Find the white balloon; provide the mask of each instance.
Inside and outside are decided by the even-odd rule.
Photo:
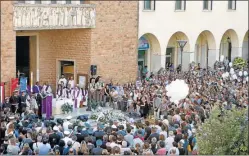
[[[227,78],[229,76],[229,72],[228,72],[225,73]]]
[[[234,80],[237,79],[237,75],[235,73],[232,77]]]
[[[239,76],[242,76],[243,75],[242,71],[239,71]]]
[[[248,82],[248,77],[246,77],[246,81]]]
[[[248,75],[247,71],[244,71],[244,76],[247,76]]]
[[[234,68],[231,68],[230,71],[234,71]]]
[[[224,74],[223,72],[222,77],[225,78],[227,77],[225,72]]]
[[[167,88],[165,89],[169,92],[167,92],[167,96],[171,97],[170,98],[171,103],[172,102],[179,101],[183,99],[187,96],[189,92],[189,88],[187,84],[182,80],[176,79],[176,80],[169,84]]]
[[[234,70],[230,70],[230,74],[233,75],[234,74]]]
[[[229,66],[232,67],[233,63],[232,65],[232,61],[231,63],[230,61]]]

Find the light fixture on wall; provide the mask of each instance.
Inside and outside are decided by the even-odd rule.
[[[228,37],[227,40],[228,43],[232,42],[231,41],[230,37]]]
[[[183,49],[185,46],[187,42],[186,40],[177,40],[178,43],[180,47],[181,53],[181,68],[182,70],[182,65],[183,53]]]

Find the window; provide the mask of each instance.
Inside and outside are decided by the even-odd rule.
[[[175,6],[175,10],[186,10],[186,0],[176,0]]]
[[[51,0],[51,4],[57,4],[57,1],[55,0]]]
[[[228,0],[228,9],[231,10],[236,10],[236,0]]]
[[[35,0],[35,4],[41,4],[41,0]]]
[[[66,0],[66,4],[71,4],[71,0]]]
[[[25,3],[25,0],[20,0],[16,1],[16,3],[22,4]]]
[[[80,0],[80,4],[84,4],[84,0]]]
[[[203,3],[203,10],[212,10],[212,0],[204,0]]]
[[[144,10],[155,10],[155,0],[144,0]]]

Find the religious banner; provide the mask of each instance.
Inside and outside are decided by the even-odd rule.
[[[12,78],[11,81],[11,91],[10,89],[11,93],[12,94],[17,87],[18,83],[18,78]]]
[[[27,77],[21,77],[20,80],[20,91],[26,91],[27,87]]]
[[[145,37],[141,37],[139,40],[138,50],[148,50],[149,48],[149,43]]]

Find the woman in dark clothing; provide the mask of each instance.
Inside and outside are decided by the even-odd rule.
[[[107,103],[109,103],[110,99],[110,91],[109,86],[110,85],[106,84],[104,90],[104,101],[105,105]]]
[[[143,104],[143,107],[140,108],[144,110],[143,111],[142,117],[144,117],[146,119],[149,113],[149,105],[147,101],[146,99],[142,104]]]
[[[58,148],[60,152],[60,155],[63,155],[64,148],[65,144],[64,140],[60,140],[59,143],[59,148]]]

